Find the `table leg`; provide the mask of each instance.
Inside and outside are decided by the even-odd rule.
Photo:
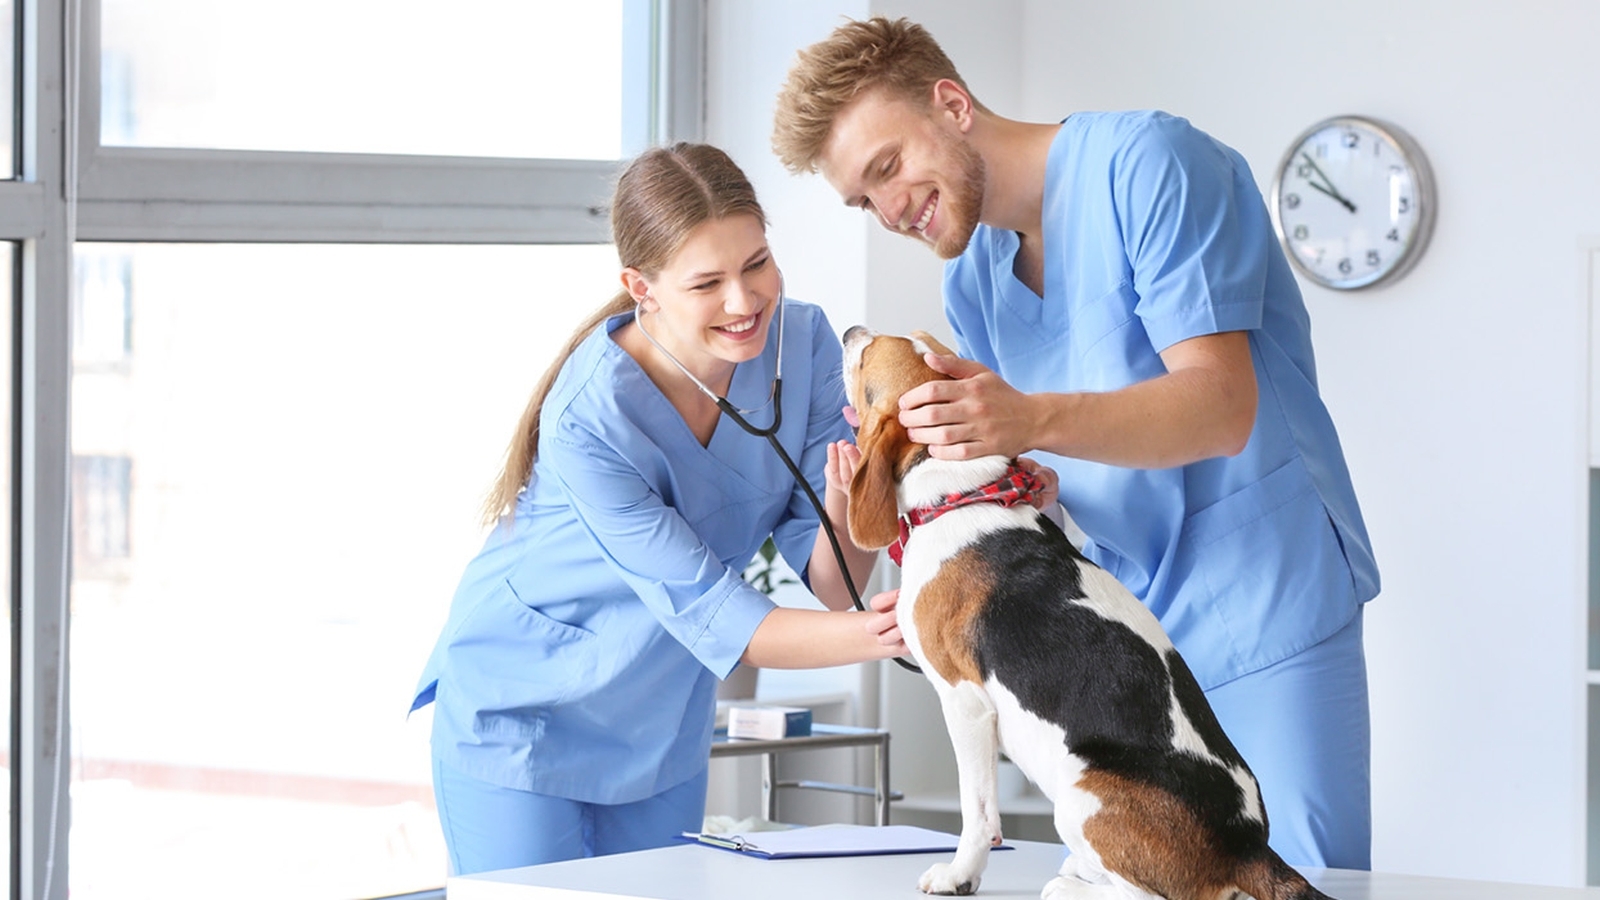
[[[777,814],[777,769],[776,753],[763,753],[762,758],[762,796],[764,816],[767,821],[774,822],[778,821]]]
[[[889,750],[888,745],[889,735],[885,734],[881,742],[875,745],[876,776],[875,781],[875,798],[877,802],[876,823],[879,827],[889,825],[890,798]]]

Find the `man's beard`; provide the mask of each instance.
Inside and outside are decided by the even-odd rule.
[[[934,252],[943,259],[953,259],[964,252],[978,224],[983,202],[986,167],[982,156],[964,140],[951,139],[948,145],[959,168],[959,178],[950,188],[955,195],[944,198],[945,232],[933,245]]]

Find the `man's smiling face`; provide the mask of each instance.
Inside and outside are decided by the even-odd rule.
[[[926,109],[878,90],[865,92],[837,115],[818,161],[818,169],[848,205],[872,212],[885,228],[926,242],[942,258],[950,259],[963,252],[981,216],[984,194],[985,165],[950,115],[930,106]]]

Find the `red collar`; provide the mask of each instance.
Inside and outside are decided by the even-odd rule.
[[[904,546],[909,539],[911,527],[923,525],[956,508],[977,503],[995,503],[1005,507],[1032,502],[1035,493],[1043,489],[1043,481],[1030,473],[1013,460],[1002,477],[997,481],[963,493],[951,493],[929,505],[913,508],[899,518],[899,539],[888,547],[890,557],[896,565],[900,565]]]

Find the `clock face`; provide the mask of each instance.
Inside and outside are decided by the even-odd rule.
[[[1344,116],[1321,121],[1295,140],[1281,162],[1274,182],[1270,207],[1281,242],[1294,265],[1311,280],[1336,290],[1369,287],[1405,273],[1419,257],[1431,233],[1434,204],[1432,175],[1418,145],[1396,127],[1362,117]]]

